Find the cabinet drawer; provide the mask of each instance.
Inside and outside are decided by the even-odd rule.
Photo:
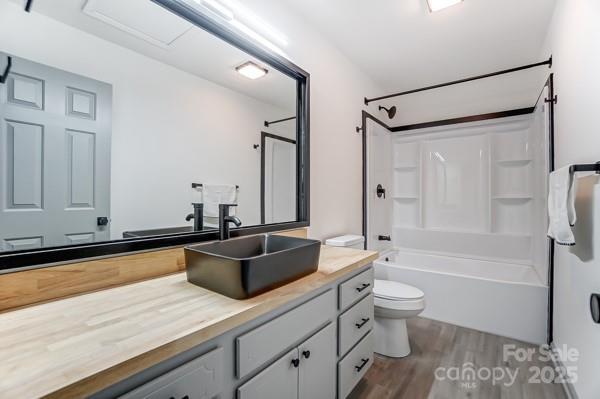
[[[339,309],[344,310],[359,299],[372,292],[374,280],[373,268],[369,268],[369,269],[341,284],[339,288]]]
[[[187,397],[190,399],[208,399],[212,398],[221,392],[223,383],[223,348],[218,348],[163,375],[122,396],[121,399],[163,399],[172,397],[177,398]]]
[[[338,364],[338,394],[341,399],[345,399],[371,366],[373,362],[373,332],[369,332],[360,342],[357,346],[348,353]]]
[[[335,292],[331,290],[317,297],[241,336],[236,339],[237,357],[237,366],[236,373],[239,379],[245,376],[291,346],[297,344],[301,339],[306,337],[330,321],[335,310]]]
[[[346,312],[339,316],[339,355],[342,356],[349,350],[367,333],[372,329],[374,317],[374,305],[373,294],[369,295],[350,308]]]

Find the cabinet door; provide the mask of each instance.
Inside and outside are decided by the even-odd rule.
[[[218,348],[175,369],[163,375],[120,397],[120,399],[165,399],[169,398],[208,399],[212,398],[221,392],[223,383],[223,348]]]
[[[329,324],[302,344],[299,348],[300,363],[299,374],[299,399],[335,399],[336,395],[336,333],[334,324]]]
[[[298,350],[296,347],[239,388],[237,399],[298,399],[298,369],[299,365]]]

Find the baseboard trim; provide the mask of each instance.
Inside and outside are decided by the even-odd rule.
[[[564,382],[560,385],[562,385],[564,391],[568,399],[579,399],[575,389],[572,383],[568,382]],[[551,344],[552,354],[552,360],[555,367],[563,368],[564,366],[563,362],[559,358],[556,354],[555,350],[556,348],[554,343]]]

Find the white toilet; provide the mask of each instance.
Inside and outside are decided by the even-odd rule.
[[[406,319],[419,315],[425,308],[424,293],[417,288],[399,282],[375,279],[374,288],[375,320],[374,334],[375,338],[375,352],[388,357],[404,357],[411,353],[406,324]],[[326,240],[326,245],[364,249],[364,237],[357,235],[346,235]]]
[[[406,323],[406,319],[419,315],[425,309],[425,304],[424,293],[417,288],[399,282],[375,279],[374,288],[375,320],[374,328],[375,352],[385,356],[398,358],[408,356],[411,352]]]

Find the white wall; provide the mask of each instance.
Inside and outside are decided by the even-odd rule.
[[[600,3],[596,0],[559,0],[549,32],[545,52],[552,51],[555,61],[554,69],[557,95],[555,144],[557,168],[572,163],[593,163],[600,160],[600,98],[597,93],[600,86],[600,24]],[[600,368],[600,325],[594,324],[590,316],[589,305],[590,293],[600,292],[600,205],[600,184],[598,178],[594,176],[581,179],[577,202],[578,221],[575,231],[577,246],[570,248],[557,246],[555,262],[555,297],[554,314],[555,342],[557,346],[567,345],[578,350],[580,355],[578,362],[573,363],[577,368],[578,380],[573,384],[580,399],[594,399],[600,397],[600,380],[597,375]]]
[[[121,238],[122,231],[186,225],[185,215],[192,212],[190,182],[240,185],[238,215],[245,225],[260,224],[260,149],[253,149],[253,144],[260,144],[260,130],[287,136],[295,130],[292,122],[266,129],[263,125],[264,120],[278,119],[289,112],[261,102],[144,56],[36,13],[27,14],[16,4],[3,1],[0,5],[0,50],[34,61],[109,83],[113,86],[113,110],[111,196],[111,236]]]
[[[362,155],[361,136],[355,132],[355,127],[360,125],[364,96],[383,92],[347,58],[308,23],[279,2],[268,0],[247,0],[244,4],[286,35],[289,40],[289,46],[284,49],[294,62],[311,74],[311,219],[310,236],[316,238],[325,238],[344,233],[360,233],[362,228]]]
[[[391,126],[405,125],[494,112],[523,108],[533,107],[545,83],[545,78],[549,73],[548,67],[540,67],[533,69],[499,76],[408,95],[384,101],[382,105],[395,105],[399,108],[396,117],[390,122]],[[546,60],[550,54],[543,54],[536,58],[536,54],[531,54],[531,63]],[[496,70],[508,67],[499,61],[499,65]],[[388,89],[383,94],[388,94],[397,91]],[[381,119],[388,121],[387,117],[382,112]],[[459,79],[469,76],[462,75],[455,78]],[[411,88],[417,88],[421,86],[412,85]]]

